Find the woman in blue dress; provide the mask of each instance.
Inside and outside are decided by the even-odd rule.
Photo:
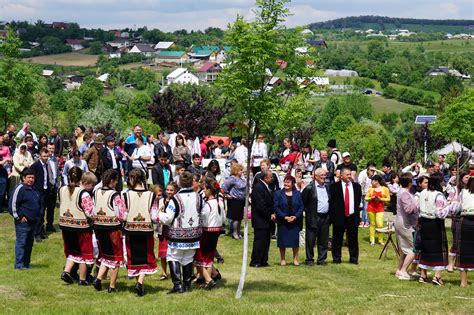
[[[291,176],[287,176],[284,180],[283,189],[275,192],[274,201],[274,208],[277,219],[278,228],[277,245],[279,247],[281,260],[280,265],[284,266],[286,263],[285,256],[286,248],[293,248],[293,262],[295,266],[299,265],[298,259],[299,247],[299,234],[301,230],[303,210],[303,204],[300,192],[295,187],[295,178]]]

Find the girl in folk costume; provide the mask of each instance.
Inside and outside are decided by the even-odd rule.
[[[192,186],[193,177],[191,173],[186,171],[180,177],[181,190],[175,195],[166,208],[165,212],[159,212],[159,217],[160,223],[169,226],[167,260],[169,264],[173,284],[173,288],[170,293],[182,292],[191,290],[191,284],[193,273],[193,259],[196,249],[199,248],[199,240],[202,233],[201,220],[200,216],[203,204],[201,196],[197,193],[193,191]]]
[[[435,275],[432,281],[433,284],[442,286],[444,283],[441,278],[441,272],[447,268],[448,264],[448,252],[444,217],[445,218],[458,204],[449,204],[443,194],[441,184],[441,175],[435,174],[428,179],[428,188],[424,190],[420,193],[419,204],[420,217],[418,222],[419,226],[419,231],[421,238],[419,267],[421,270],[421,275],[419,279],[419,283],[427,283],[427,269],[430,268],[435,271]]]
[[[119,193],[115,190],[119,180],[119,175],[116,170],[110,169],[104,173],[102,180],[102,188],[95,190],[95,205],[93,215],[94,227],[94,231],[98,243],[100,268],[96,278],[93,282],[94,288],[99,291],[103,288],[101,282],[106,274],[111,268],[110,279],[110,284],[108,290],[109,293],[117,292],[115,286],[119,268],[123,265],[124,258],[123,253],[121,223],[121,219],[120,214],[126,212],[125,204]]]
[[[163,273],[159,280],[165,280],[168,278],[167,273],[167,263],[166,259],[168,247],[168,238],[167,240],[168,227],[160,224],[159,231],[159,237],[158,255],[161,261],[161,267]],[[165,193],[166,197],[159,200],[159,205],[158,207],[160,212],[165,212],[167,206],[171,199],[172,199],[179,189],[178,185],[174,182],[171,182],[167,185]]]
[[[460,270],[461,283],[461,287],[467,287],[468,284],[467,279],[467,271],[474,271],[474,173],[472,170],[466,187],[460,191],[460,206],[461,214],[460,224],[457,230],[457,239],[458,246],[456,254],[455,268]]]
[[[224,230],[225,217],[224,204],[223,199],[219,197],[220,188],[215,179],[209,178],[205,178],[205,196],[207,200],[204,205],[201,215],[203,231],[202,237],[200,241],[200,247],[198,248],[194,257],[194,264],[205,283],[202,287],[210,290],[216,286],[216,280],[220,279],[220,274],[213,266],[213,262],[216,252],[217,244],[219,236]]]
[[[72,167],[68,173],[69,179],[69,185],[62,187],[59,192],[60,203],[59,210],[59,225],[61,229],[64,242],[64,252],[67,259],[63,273],[61,275],[61,279],[67,283],[72,283],[75,281],[71,275],[71,269],[74,267],[75,263],[79,264],[79,285],[87,285],[90,283],[86,281],[87,271],[87,265],[93,265],[94,261],[92,239],[92,224],[90,218],[92,214],[94,205],[91,195],[87,191],[83,180],[80,186],[83,173],[81,169],[77,167]]]
[[[453,242],[449,252],[449,259],[448,272],[454,272],[453,268],[456,256],[458,245],[458,228],[460,227],[461,221],[460,213],[456,211],[456,213],[452,215],[451,227],[452,237]],[[446,189],[447,197],[448,202],[460,202],[460,194],[463,189],[467,187],[468,183],[470,177],[468,172],[461,172],[458,184],[450,187]]]
[[[135,291],[139,297],[145,294],[143,283],[146,274],[155,274],[157,265],[154,250],[153,222],[157,221],[158,205],[154,193],[150,191],[146,190],[146,176],[144,171],[140,169],[133,169],[129,172],[128,179],[128,185],[129,189],[124,195],[125,202],[128,212],[122,213],[121,216],[125,223],[124,228],[127,256],[127,261],[128,277],[136,277]]]

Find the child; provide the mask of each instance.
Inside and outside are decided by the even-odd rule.
[[[186,169],[185,168],[183,164],[179,163],[178,162],[175,166],[175,178],[174,176],[173,180],[180,188],[180,185],[179,178],[181,174],[183,174]]]
[[[124,230],[126,238],[127,264],[128,276],[136,278],[135,290],[138,296],[143,296],[145,292],[143,285],[145,275],[156,273],[156,260],[154,252],[153,222],[156,222],[158,217],[158,205],[154,193],[146,189],[146,177],[144,172],[140,169],[132,169],[128,175],[128,185],[129,189],[124,195],[127,210],[120,215],[125,223]]]
[[[72,284],[74,280],[70,273],[75,264],[79,264],[79,285],[87,285],[91,284],[87,280],[87,265],[93,265],[94,262],[92,240],[92,226],[89,219],[92,215],[94,204],[88,190],[92,190],[97,181],[95,175],[89,172],[83,174],[82,170],[77,167],[72,167],[69,172],[69,185],[62,187],[59,192],[60,201],[59,214],[59,224],[62,232],[64,243],[64,251],[67,259],[65,268],[60,278],[67,283]]]
[[[99,291],[102,289],[101,281],[111,268],[110,281],[108,292],[111,293],[117,292],[115,286],[119,268],[123,265],[124,258],[123,255],[122,236],[120,214],[126,212],[125,205],[119,193],[115,190],[119,181],[119,174],[116,170],[110,169],[104,173],[102,180],[102,187],[95,192],[94,223],[94,231],[96,236],[99,249],[99,258],[100,268],[96,278],[93,282],[94,288]]]

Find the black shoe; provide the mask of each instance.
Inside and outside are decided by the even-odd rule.
[[[91,284],[89,283],[85,280],[79,280],[78,285],[81,286],[87,286]]]
[[[61,279],[65,282],[69,284],[73,284],[74,282],[74,280],[70,273],[63,271],[61,275]]]
[[[39,236],[35,236],[35,242],[40,243],[44,240]]]
[[[93,284],[93,283],[95,279],[91,274],[87,274],[86,277],[86,282],[88,282],[88,284]]]
[[[317,265],[326,265],[328,264],[324,261],[320,262],[317,262]]]
[[[305,261],[305,264],[308,266],[314,266],[314,261]]]
[[[43,233],[43,234],[40,235],[40,238],[44,240],[44,239],[48,239],[48,236],[47,235]]]
[[[351,264],[358,265],[359,264],[358,261],[350,261],[349,263]]]
[[[213,278],[212,276],[212,280],[215,282],[216,282],[222,279],[222,277],[218,269],[216,269],[217,273]]]
[[[341,264],[341,260],[335,260],[337,261],[333,261],[333,264]]]
[[[207,290],[212,290],[215,286],[216,288],[217,283],[213,280],[212,280],[208,283],[204,285],[206,286],[202,287]]]
[[[74,282],[78,282],[79,280],[79,276],[77,272],[73,273],[71,271],[70,275]]]
[[[102,287],[101,280],[97,278],[95,278],[92,283],[92,284],[97,291],[101,291],[102,289]]]
[[[194,280],[193,281],[194,283],[199,284],[204,284],[205,282],[204,278],[201,278],[199,277]]]
[[[222,264],[224,263],[224,259],[221,257],[217,257],[216,259],[217,263]]]
[[[173,261],[169,261],[171,262],[168,262],[170,270],[170,273],[171,279],[173,283],[173,287],[168,293],[168,294],[179,293],[183,293],[183,287],[181,277],[181,265],[179,262]]]
[[[56,231],[57,230],[53,227],[55,226],[49,225],[46,226],[46,231],[49,232],[55,233]]]
[[[248,266],[256,268],[259,268],[264,267],[262,265],[258,264],[251,264]]]
[[[108,287],[107,292],[110,293],[117,293],[117,289],[115,288]]]
[[[142,296],[146,293],[145,292],[143,285],[141,283],[137,282],[134,288],[136,293],[137,293],[138,296]]]
[[[271,267],[269,266],[271,265],[266,262],[260,265],[263,267]]]

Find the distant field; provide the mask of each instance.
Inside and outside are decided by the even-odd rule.
[[[400,102],[396,100],[392,99],[387,99],[383,97],[379,96],[368,96],[370,97],[370,101],[374,109],[375,114],[392,113],[392,112],[397,113],[399,113],[407,109],[414,108],[418,108],[420,107]]]
[[[95,66],[96,63],[99,56],[86,54],[81,52],[68,52],[70,53],[57,54],[53,55],[41,56],[22,59],[28,63],[41,64],[50,65],[73,66],[88,67]]]
[[[390,48],[405,49],[414,50],[420,45],[424,47],[425,51],[431,51],[454,52],[458,53],[463,52],[474,52],[474,40],[441,40],[437,41],[415,42],[409,42],[389,41],[388,43]],[[329,48],[334,48],[340,46],[358,46],[362,49],[366,50],[368,45],[368,41],[335,41],[333,42],[329,41],[328,44]]]

